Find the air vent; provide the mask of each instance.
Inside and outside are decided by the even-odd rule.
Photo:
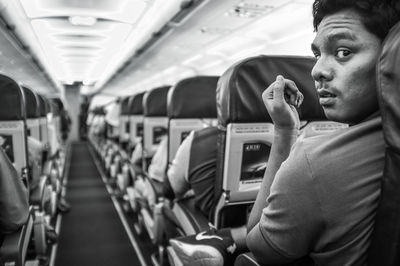
[[[264,15],[274,9],[274,6],[255,2],[245,1],[241,1],[240,3],[236,5],[224,14],[227,16],[242,18],[256,18]]]

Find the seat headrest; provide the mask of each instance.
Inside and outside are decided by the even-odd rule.
[[[40,116],[40,112],[39,101],[40,101],[37,94],[31,89],[23,85],[21,86],[22,88],[24,93],[25,99],[26,113],[26,117],[29,118],[39,118]]]
[[[51,98],[50,100],[56,104],[58,109],[58,112],[60,112],[65,109],[63,101],[59,98]]]
[[[129,114],[132,115],[143,115],[143,97],[145,93],[143,91],[142,93],[136,94],[130,97],[129,104]]]
[[[44,96],[38,94],[39,101],[39,105],[40,115],[42,117],[46,117],[48,112],[49,112],[48,108],[48,104],[47,106]]]
[[[127,97],[122,98],[121,102],[120,103],[121,108],[120,113],[120,115],[129,115],[129,102],[130,98],[129,96]]]
[[[53,116],[59,116],[60,114],[60,110],[58,105],[51,99],[50,98],[49,104],[50,102],[51,113],[52,111]]]
[[[103,107],[97,107],[93,109],[92,112],[97,115],[105,115],[106,113]]]
[[[170,119],[175,118],[217,118],[216,103],[216,89],[219,76],[196,76],[198,77],[193,77],[182,80],[169,90],[168,97],[168,116]]]
[[[398,153],[400,153],[400,104],[400,64],[399,66],[400,58],[400,23],[397,23],[391,30],[389,34],[386,38],[383,45],[382,53],[377,65],[378,77],[378,95],[382,117],[383,131],[386,143]]]
[[[151,117],[166,117],[167,115],[167,97],[170,86],[163,86],[161,87],[155,88],[147,92],[143,97],[143,106],[144,116]]]
[[[24,95],[22,90],[18,83],[9,77],[4,75],[0,74],[0,121],[15,120],[23,120],[26,118],[25,103]]]
[[[223,74],[219,80],[217,90],[217,103],[218,121],[221,126],[226,127],[228,123],[254,123],[271,122],[271,119],[262,100],[262,93],[270,84],[276,80],[276,76],[280,74],[286,78],[294,81],[299,89],[304,94],[304,101],[298,111],[301,120],[324,120],[326,119],[322,108],[319,103],[317,92],[311,74],[311,70],[315,62],[313,58],[309,57],[291,56],[269,56],[261,55],[254,57],[245,59],[232,66]]]

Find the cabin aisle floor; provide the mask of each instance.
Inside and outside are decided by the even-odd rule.
[[[85,142],[78,142],[71,144],[71,158],[67,188],[67,200],[71,205],[71,212],[63,214],[60,230],[57,251],[57,255],[55,261],[55,266],[72,266],[87,265],[106,266],[141,265],[115,209],[91,155],[89,151],[89,145]]]

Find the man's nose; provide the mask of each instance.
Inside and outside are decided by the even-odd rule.
[[[320,57],[316,62],[311,72],[311,74],[314,80],[317,81],[328,80],[332,79],[332,64],[326,58],[322,57]]]

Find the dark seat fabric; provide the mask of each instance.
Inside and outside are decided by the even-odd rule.
[[[58,108],[59,113],[60,112],[65,109],[64,104],[60,98],[50,98],[50,100],[54,103],[55,103]]]
[[[129,98],[129,102],[128,107],[129,105],[129,112],[128,110],[129,115],[143,115],[143,97],[145,93],[144,92],[133,95]]]
[[[45,96],[43,96],[39,94],[38,95],[39,100],[39,104],[40,116],[42,117],[46,117],[48,112],[49,112],[48,107],[47,103],[46,105],[46,101],[44,97]]]
[[[169,90],[168,97],[168,116],[170,119],[179,118],[216,118],[217,114],[216,109],[216,89],[219,76],[196,76],[179,81],[176,85]]]
[[[195,201],[195,205],[210,221],[214,196],[213,194],[216,175],[217,163],[217,145],[218,129],[215,127],[210,127],[195,131],[192,142],[192,147],[191,145],[188,172],[188,179],[194,192]]]
[[[122,99],[120,104],[121,108],[120,115],[129,115],[129,105],[130,97],[126,97]]]
[[[265,123],[271,121],[261,97],[262,93],[271,83],[275,81],[277,75],[282,75],[286,78],[295,81],[297,86],[304,96],[304,101],[298,111],[300,118],[306,117],[310,120],[319,120],[325,116],[322,108],[319,104],[318,97],[313,80],[311,76],[311,71],[316,59],[309,57],[287,56],[266,56],[262,55],[243,60],[229,68],[219,79],[217,91],[217,103],[218,121],[220,126],[225,127],[230,123]]]
[[[400,64],[400,23],[394,26],[384,42],[382,53],[377,65],[378,81],[378,96],[381,112],[384,138],[387,145],[385,157],[385,165],[380,202],[377,210],[375,227],[369,252],[368,265],[392,266],[396,265],[400,265]]]
[[[167,115],[167,97],[170,86],[163,86],[161,87],[155,88],[147,92],[143,97],[143,110],[144,116],[149,117],[166,117]]]
[[[20,120],[24,120],[26,118],[25,101],[23,92],[20,86],[14,80],[7,76],[0,74],[0,107],[1,105],[0,112],[0,121]]]
[[[311,70],[316,59],[310,57],[288,56],[269,56],[261,55],[255,57],[244,59],[231,67],[223,73],[219,80],[217,88],[217,106],[219,135],[218,137],[217,176],[214,193],[214,203],[216,204],[221,194],[222,180],[224,166],[225,134],[226,128],[229,123],[273,123],[266,109],[262,99],[262,93],[270,84],[276,80],[277,75],[282,75],[286,78],[294,81],[299,89],[304,94],[304,100],[298,111],[300,119],[315,120],[326,120],[325,115],[322,108],[319,103],[317,92],[311,74]]]
[[[26,112],[27,118],[30,119],[39,118],[40,116],[40,111],[39,102],[40,100],[37,94],[31,89],[25,86],[22,86],[25,98]]]

